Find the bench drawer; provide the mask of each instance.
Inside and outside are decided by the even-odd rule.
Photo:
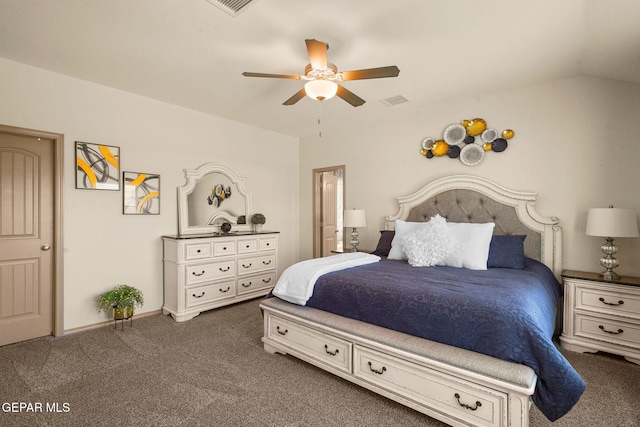
[[[449,374],[442,374],[438,372],[369,348],[354,345],[354,375],[361,379],[420,403],[433,407],[473,425],[492,426],[507,426],[505,416],[507,409],[508,399],[507,394],[481,385],[472,383],[467,379],[459,379]]]
[[[351,357],[352,343],[323,333],[292,321],[274,315],[270,313],[265,313],[268,322],[267,327],[267,334],[268,338],[281,344],[318,362],[338,369],[345,372],[351,372]]]

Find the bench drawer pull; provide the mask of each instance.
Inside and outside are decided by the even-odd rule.
[[[459,405],[465,408],[470,410],[475,411],[480,407],[481,407],[481,403],[480,401],[476,401],[475,404],[475,406],[473,406],[460,402],[460,395],[457,393],[455,393],[454,396],[456,399]]]

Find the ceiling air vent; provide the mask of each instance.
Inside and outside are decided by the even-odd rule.
[[[388,106],[394,106],[402,103],[409,102],[409,100],[403,96],[401,95],[397,95],[392,97],[384,99],[379,102],[381,102]]]
[[[208,2],[221,9],[227,13],[233,16],[237,16],[246,9],[249,5],[256,0],[205,0]]]

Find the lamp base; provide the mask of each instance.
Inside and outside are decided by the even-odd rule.
[[[619,266],[619,262],[613,255],[618,252],[617,246],[613,243],[614,239],[610,237],[606,237],[606,243],[601,246],[601,250],[605,255],[600,261],[601,266],[607,269],[601,273],[601,277],[606,280],[616,280],[621,277],[612,270]]]
[[[620,279],[620,276],[616,273],[614,271],[606,270],[601,273],[600,276],[603,280],[616,280]]]
[[[359,234],[356,229],[355,226],[352,230],[351,235],[351,239],[350,243],[352,247],[351,250],[353,252],[357,252],[359,243],[358,238]]]

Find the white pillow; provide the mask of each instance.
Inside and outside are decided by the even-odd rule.
[[[387,257],[388,259],[397,260],[406,260],[408,259],[402,247],[401,240],[407,234],[418,230],[427,226],[428,222],[409,222],[401,220],[395,220],[395,234],[391,244],[391,248]]]
[[[416,267],[429,266],[437,265],[442,262],[458,248],[458,240],[453,236],[448,227],[445,219],[439,215],[436,215],[427,222],[425,227],[422,227],[403,236],[400,241],[402,247],[408,258],[409,264]]]
[[[458,247],[452,254],[447,257],[441,265],[456,267],[461,267],[476,270],[486,270],[490,244],[495,223],[455,223],[447,222],[449,230],[459,243]]]

